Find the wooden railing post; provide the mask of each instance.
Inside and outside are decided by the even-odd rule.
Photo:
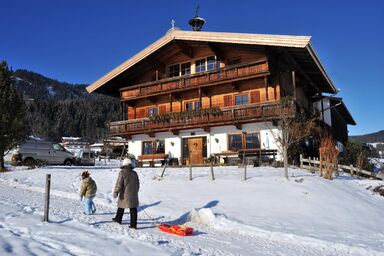
[[[212,180],[215,180],[214,172],[213,167],[213,163],[211,160],[210,165],[210,167]]]
[[[189,167],[189,180],[192,181],[192,166],[190,162]]]

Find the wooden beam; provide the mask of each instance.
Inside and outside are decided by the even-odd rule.
[[[225,56],[223,51],[216,45],[212,43],[208,43],[208,46],[213,53],[221,60],[225,60]]]
[[[172,105],[172,94],[169,94],[170,110],[170,112],[174,112],[171,110],[173,110]]]
[[[148,100],[151,104],[156,104],[156,100],[155,97],[147,97],[144,99]]]
[[[238,92],[239,90],[239,83],[235,81],[233,82],[230,83],[230,84],[233,90]]]
[[[284,59],[284,56],[288,62],[288,63],[292,64],[294,69],[295,69],[303,76],[308,80],[311,86],[315,88],[318,92],[322,92],[321,91],[319,88],[307,74],[308,73],[304,72],[300,65],[297,63],[295,59],[291,56],[287,50],[281,47],[280,50]]]
[[[190,47],[185,43],[181,41],[177,40],[175,40],[175,43],[176,45],[183,54],[190,58],[193,58],[194,54],[193,53],[193,49]]]
[[[291,71],[292,81],[293,87],[294,93],[293,91],[294,100],[296,100],[296,80],[295,71]]]
[[[266,94],[266,100],[269,101],[268,85],[267,77],[265,75],[264,79],[264,83]]]

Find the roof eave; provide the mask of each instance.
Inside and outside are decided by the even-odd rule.
[[[324,77],[333,91],[333,93],[337,93],[338,91],[331,79],[326,72],[316,52],[312,46],[310,42],[309,42],[306,47],[306,48],[309,53]]]

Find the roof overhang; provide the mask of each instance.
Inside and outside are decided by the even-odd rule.
[[[343,98],[335,97],[330,97],[330,104],[332,109],[333,107],[336,111],[337,110],[347,123],[348,124],[352,125],[356,125],[356,123],[342,99]]]
[[[211,32],[171,30],[162,37],[105,75],[86,88],[89,93],[101,91],[102,87],[107,86],[109,82],[138,63],[174,40],[211,42],[235,44],[255,45],[277,47],[285,47],[291,49],[300,49],[300,53],[305,53],[305,57],[315,66],[316,74],[320,74],[322,79],[318,81],[326,84],[322,85],[324,92],[332,93],[337,91],[331,80],[328,76],[317,55],[310,43],[311,36],[268,35],[266,34],[228,33],[220,32]]]

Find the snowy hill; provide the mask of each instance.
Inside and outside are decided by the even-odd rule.
[[[164,179],[157,179],[163,169],[155,168],[137,168],[141,184],[139,195],[141,205],[138,211],[138,231],[128,230],[129,214],[124,215],[123,226],[110,221],[117,209],[111,194],[118,172],[118,162],[110,162],[105,166],[101,161],[98,166],[87,168],[99,186],[95,201],[98,213],[91,216],[83,215],[78,196],[82,168],[49,166],[33,170],[27,170],[22,166],[0,175],[0,255],[196,255],[384,255],[384,198],[371,192],[371,187],[384,183],[380,181],[363,180],[342,176],[330,181],[298,169],[290,169],[290,180],[283,179],[282,170],[268,167],[248,168],[248,180],[244,182],[242,169],[235,167],[215,167],[216,181],[211,181],[209,168],[193,168],[193,180],[189,181],[188,168],[170,168],[166,170]],[[180,237],[160,232],[155,225],[161,222],[176,224],[186,224],[194,228],[194,236]],[[41,223],[45,178],[46,173],[52,173],[50,223]]]

